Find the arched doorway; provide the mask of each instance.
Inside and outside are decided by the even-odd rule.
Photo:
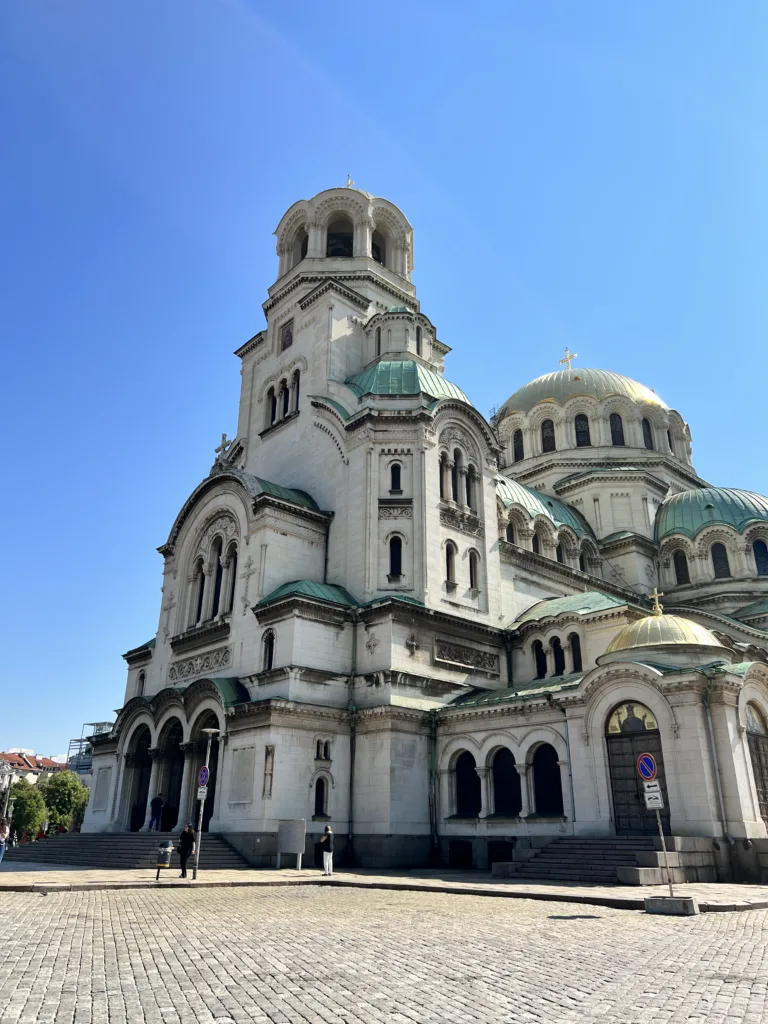
[[[219,729],[218,719],[214,712],[209,711],[203,713],[194,724],[192,732],[192,741],[196,744],[195,755],[195,767],[194,792],[197,793],[197,776],[206,759],[208,735],[202,731],[209,728]],[[211,747],[210,759],[208,763],[209,773],[209,778],[203,812],[203,820],[202,831],[208,831],[209,823],[214,813],[218,770],[219,750],[219,738],[214,735]],[[199,804],[195,801],[193,809],[195,827],[197,827]]]
[[[750,702],[746,706],[747,735],[751,761],[761,817],[768,825],[768,726],[762,713],[755,704]]]
[[[149,756],[151,741],[149,726],[141,725],[136,729],[129,742],[126,760],[126,770],[125,790],[126,808],[124,821],[132,832],[140,831],[146,819],[151,769],[151,760]]]
[[[535,814],[540,817],[561,817],[564,813],[561,772],[557,752],[551,744],[542,743],[535,750],[532,761]]]
[[[478,818],[481,808],[481,798],[480,779],[476,771],[476,760],[470,752],[464,751],[458,756],[455,765],[456,803],[456,816],[463,818]]]
[[[184,762],[184,756],[180,746],[183,740],[183,731],[181,723],[178,718],[171,718],[164,726],[160,734],[157,745],[162,752],[163,764],[158,790],[162,794],[164,802],[161,825],[161,831],[171,831],[179,819],[181,790]]]
[[[606,739],[616,835],[656,834],[658,830],[655,811],[646,811],[643,782],[637,771],[637,759],[643,753],[650,753],[657,763],[657,778],[661,784],[664,801],[664,810],[660,812],[664,833],[670,834],[669,806],[660,734],[655,716],[647,707],[637,701],[627,701],[614,709],[607,720]]]
[[[521,786],[520,776],[516,769],[515,757],[508,748],[502,747],[496,753],[492,762],[492,772],[494,803],[494,814],[508,817],[516,817],[520,815],[522,807]]]

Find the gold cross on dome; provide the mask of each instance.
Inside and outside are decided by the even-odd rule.
[[[223,433],[221,437],[221,442],[219,446],[214,449],[218,461],[228,450],[231,446],[233,442],[232,440],[228,440],[226,433]]]
[[[566,345],[565,352],[565,357],[559,360],[560,365],[565,364],[570,371],[571,368],[571,361],[579,356],[577,353],[571,353]]]
[[[663,605],[660,604],[659,599],[664,594],[658,591],[656,586],[650,596],[654,604],[653,611],[654,615],[662,615],[663,611]]]
[[[350,188],[354,186],[354,182],[350,175],[348,173],[345,187]]]

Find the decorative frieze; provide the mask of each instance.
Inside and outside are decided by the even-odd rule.
[[[484,535],[484,527],[477,516],[454,509],[441,507],[440,510],[440,520],[441,524],[448,526],[474,537],[482,538]]]
[[[437,638],[435,641],[434,658],[435,663],[461,667],[476,670],[496,676],[500,675],[499,660],[499,655],[495,653],[461,645]]]
[[[379,519],[413,519],[413,506],[411,501],[404,502],[388,502],[385,504],[380,501],[378,513]]]
[[[179,661],[171,665],[169,669],[168,677],[169,683],[186,682],[196,676],[206,673],[217,671],[232,664],[232,650],[230,646],[225,646],[212,651]]]

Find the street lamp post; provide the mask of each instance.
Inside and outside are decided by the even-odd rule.
[[[193,873],[193,881],[197,878],[201,846],[203,817],[205,799],[199,799],[199,812],[198,819],[197,840]],[[219,735],[219,730],[214,728],[206,728],[201,730],[207,737],[207,746],[205,762],[205,767],[209,766],[211,748],[213,737]]]

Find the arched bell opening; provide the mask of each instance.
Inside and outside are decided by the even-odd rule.
[[[626,701],[611,711],[606,724],[606,741],[616,835],[656,835],[658,830],[655,810],[646,810],[643,781],[637,769],[637,761],[643,753],[651,754],[657,765],[657,778],[661,785],[664,801],[664,809],[661,813],[662,826],[666,834],[670,834],[670,815],[660,731],[655,717],[649,708],[638,701]]]

